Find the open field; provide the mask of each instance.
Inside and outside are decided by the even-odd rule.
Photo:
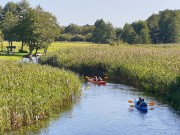
[[[7,54],[6,46],[8,46],[8,42],[4,42],[3,45],[3,50],[1,46],[0,55],[0,59],[4,59],[8,60],[17,61],[21,59],[23,59],[21,58],[25,55],[27,55],[27,53],[20,53],[18,52],[21,47],[21,42],[13,42],[13,46],[16,46],[16,51],[14,55],[13,54],[7,55],[6,52]],[[48,52],[55,51],[61,48],[74,47],[82,46],[86,46],[97,45],[93,43],[77,42],[76,43],[70,42],[55,42],[51,44],[48,49]],[[24,50],[28,52],[28,47],[26,46],[24,46]],[[39,53],[44,53],[44,50],[42,49],[37,52]]]

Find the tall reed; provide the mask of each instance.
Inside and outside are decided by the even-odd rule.
[[[80,95],[80,87],[81,83],[77,75],[71,72],[58,69],[59,68],[53,68],[49,66],[43,66],[36,64],[25,64],[3,61],[2,59],[0,62],[0,122],[0,129],[2,134],[6,130],[10,130],[14,128],[18,128],[22,126],[33,124],[39,120],[44,119],[50,116],[52,111],[55,109],[61,109],[65,101],[72,101],[73,97]]]

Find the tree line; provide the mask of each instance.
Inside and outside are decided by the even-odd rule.
[[[117,44],[121,43],[136,44],[146,44],[175,43],[180,43],[180,10],[168,10],[161,11],[157,14],[152,14],[147,20],[141,21],[143,20],[136,21],[130,24],[125,24],[123,28],[117,28],[113,26],[110,22],[106,22],[102,19],[98,19],[93,25],[88,25],[79,26],[72,23],[67,26],[61,26],[59,25],[55,16],[48,12],[43,10],[43,9],[40,5],[34,8],[31,7],[27,0],[22,0],[17,3],[12,2],[8,2],[4,7],[0,6],[0,44],[4,38],[8,42],[11,47],[13,41],[21,41],[22,45],[20,51],[23,51],[24,44],[29,47],[29,54],[30,56],[35,49],[36,54],[38,50],[43,48],[46,51],[49,45],[54,41],[82,41],[99,43],[106,44]]]
[[[126,23],[123,28],[116,28],[109,22],[106,23],[103,19],[97,20],[94,25],[89,25],[79,26],[75,24],[69,24],[71,25],[65,27],[61,27],[61,34],[58,40],[61,41],[83,41],[99,43],[116,43],[121,42],[119,43],[138,44],[148,44],[175,43],[180,43],[180,10],[171,10],[167,9],[163,11],[161,11],[157,14],[152,14],[147,20],[141,21],[143,20],[136,21],[130,24]]]

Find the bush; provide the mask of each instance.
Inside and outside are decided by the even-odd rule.
[[[62,34],[56,39],[59,41],[71,41],[72,35],[70,34]]]
[[[74,35],[71,39],[71,41],[78,41],[82,42],[86,40],[85,36],[79,35]]]

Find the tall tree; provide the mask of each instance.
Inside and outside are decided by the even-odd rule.
[[[105,39],[106,29],[106,25],[103,19],[99,19],[101,20],[97,20],[94,25],[95,27],[95,29],[92,36],[94,42],[97,43],[105,43]]]
[[[24,21],[25,14],[29,11],[27,10],[30,9],[30,4],[25,0],[20,1],[17,5],[18,15],[18,20],[19,18],[17,26],[15,28],[17,35],[18,40],[22,42],[21,49],[19,49],[23,51],[25,36],[26,38],[26,29],[25,29],[26,27]]]
[[[119,40],[121,40],[121,38],[123,30],[122,28],[116,28],[115,30],[116,34],[116,38]]]
[[[4,36],[7,41],[9,41],[9,42],[12,47],[12,42],[16,40],[16,34],[15,29],[14,29],[17,24],[18,19],[17,16],[13,15],[13,13],[11,12],[7,12],[4,17],[2,21],[1,22],[1,26],[3,30]]]
[[[95,27],[95,28],[92,35],[93,42],[98,43],[109,43],[114,41],[116,37],[115,29],[113,27],[111,23],[108,23],[106,24],[103,19],[99,19],[101,20],[97,20],[94,25]]]
[[[60,33],[59,30],[59,26],[57,23],[57,19],[51,14],[38,9],[29,9],[29,11],[25,14],[23,22],[24,23],[26,27],[25,28],[26,32],[25,30],[26,35],[25,40],[26,43],[29,48],[29,56],[31,56],[34,49],[35,49],[37,54],[38,49],[45,48],[43,49],[47,50],[48,46],[54,41],[56,36]]]
[[[144,44],[149,44],[151,42],[150,40],[150,36],[149,32],[150,34],[149,28],[146,21],[140,21],[132,23],[133,29],[135,30],[136,34],[136,39],[135,43]]]
[[[121,37],[122,37],[123,41],[129,43],[130,44],[134,44],[136,41],[136,37],[137,39],[136,34],[135,30],[134,30],[132,25],[128,24],[125,24],[124,28],[123,29]]]
[[[17,25],[18,17],[17,4],[13,2],[8,2],[4,7],[2,11],[1,20],[1,27],[3,31],[4,35],[4,38],[9,42],[10,46],[12,46],[12,42],[16,40],[17,39],[16,35],[15,26]]]
[[[168,27],[170,26],[168,25],[172,22],[173,12],[172,10],[168,10],[168,9],[164,11],[160,11],[159,14],[160,18],[159,25],[160,32],[159,30],[159,40],[163,43],[170,43],[170,39],[168,38],[172,35],[171,34]]]
[[[173,10],[173,13],[170,24],[168,26],[168,30],[170,34],[169,39],[170,43],[180,43],[180,11],[179,10],[175,10],[174,12]]]
[[[160,33],[159,24],[160,18],[158,14],[154,14],[150,16],[147,20],[147,22],[150,32],[151,39],[152,43],[157,44],[155,43],[159,43],[159,31]]]

